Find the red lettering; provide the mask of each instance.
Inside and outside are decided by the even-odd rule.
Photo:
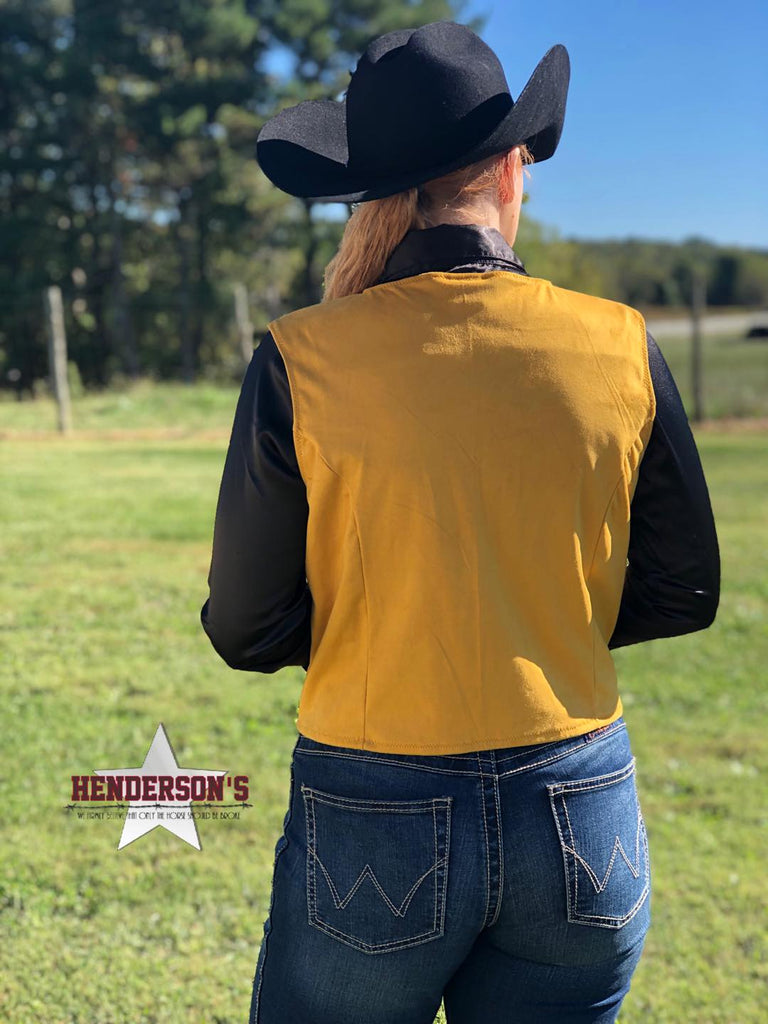
[[[194,801],[200,801],[205,800],[207,789],[205,776],[196,775],[191,777],[191,799]]]
[[[208,776],[208,801],[216,800],[220,801],[223,800],[223,791],[224,777],[222,776],[217,777],[213,776]]]
[[[75,801],[88,799],[89,784],[90,776],[84,775],[83,776],[71,775],[72,787],[72,800]]]
[[[123,786],[123,776],[106,776],[107,788],[107,799],[111,801],[115,800],[122,802]]]
[[[173,800],[173,790],[174,776],[163,775],[158,777],[159,783],[159,799],[169,801]]]
[[[140,799],[141,793],[141,777],[135,776],[127,776],[125,779],[125,799],[128,801],[135,801]]]

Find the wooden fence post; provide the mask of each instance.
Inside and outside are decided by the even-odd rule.
[[[52,388],[57,402],[59,432],[67,434],[71,429],[71,410],[67,368],[67,350],[61,290],[58,286],[52,286],[46,289],[44,297],[48,332],[49,374]]]
[[[235,304],[235,317],[238,329],[239,342],[244,361],[248,365],[252,358],[254,349],[253,340],[253,325],[250,318],[248,292],[244,283],[238,281],[233,285]]]
[[[695,268],[692,275],[692,294],[691,309],[692,331],[691,366],[691,376],[693,399],[693,421],[700,422],[704,417],[703,405],[702,370],[702,355],[701,322],[706,306],[706,281],[703,271],[699,268]]]

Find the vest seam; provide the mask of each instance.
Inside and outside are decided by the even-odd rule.
[[[315,448],[317,456],[331,473],[338,479],[347,491],[354,524],[360,561],[360,565],[366,620],[366,662],[363,695],[362,747],[365,743],[367,716],[367,694],[370,671],[370,616],[361,537],[357,513],[351,490],[346,480],[330,465],[316,443]],[[283,359],[292,396],[293,422],[293,430],[296,440],[296,453],[300,471],[306,484],[308,479],[304,462],[304,437],[300,422],[301,412],[298,389],[293,379],[291,368],[277,340],[279,330],[275,331],[275,321],[268,324]]]
[[[361,746],[364,747],[366,737],[367,715],[367,694],[370,671],[370,652],[371,648],[370,635],[370,617],[362,547],[362,542],[357,513],[351,489],[342,475],[330,465],[316,444],[317,455],[326,467],[343,485],[349,497],[350,507],[354,524],[360,561],[360,567],[365,607],[366,627],[366,658],[365,675],[363,691],[363,717]]]
[[[611,493],[599,526],[586,577],[588,589],[601,536],[605,527],[607,518],[616,496],[619,486],[626,478],[624,467],[636,444],[638,429],[632,421],[632,413],[623,396],[605,369],[599,354],[593,343],[590,331],[579,310],[574,307],[574,313],[589,343],[601,374],[613,395],[615,403],[625,427],[634,434],[632,445],[622,451],[622,466],[619,477]],[[596,646],[597,625],[593,608],[591,621],[592,643],[592,708],[594,717],[597,711]],[[645,325],[642,315],[631,307],[618,304],[628,311],[638,327],[638,317],[644,333]],[[643,368],[644,386],[650,381],[650,373],[647,356],[640,359]],[[590,589],[590,604],[594,603]],[[554,285],[556,292],[561,290]],[[640,430],[647,424],[646,420]]]
[[[578,309],[573,310],[580,325],[589,342],[590,347],[603,379],[606,383],[614,399],[614,401],[626,428],[631,430],[634,429],[631,419],[630,411],[623,397],[614,382],[604,368],[602,361],[598,352],[594,345],[591,334]]]
[[[297,463],[302,477],[306,485],[308,480],[304,455],[304,439],[300,423],[300,405],[298,387],[293,378],[293,371],[282,347],[283,340],[279,337],[281,328],[275,329],[278,322],[274,320],[267,324],[283,361],[291,395],[292,415],[292,430],[295,440]]]
[[[647,338],[647,326],[644,316],[637,310],[632,307],[628,307],[635,318],[641,339],[640,349],[643,372],[643,383],[649,402],[649,411],[646,419],[640,429],[640,434],[650,421],[654,420],[656,412],[656,397],[651,374]]]
[[[618,488],[622,481],[626,479],[626,475],[622,467],[617,482],[612,490],[600,523],[588,569],[586,578],[590,579],[602,529],[606,522],[607,516],[615,497]],[[622,455],[622,465],[623,466],[627,458],[629,452],[634,446],[634,441],[629,450]]]
[[[585,578],[590,595],[590,603],[592,612],[591,619],[592,645],[592,699],[593,717],[596,717],[596,634],[597,630],[593,602],[593,596],[589,588],[594,562],[602,533],[610,510],[620,485],[625,478],[625,474],[622,467],[619,478],[612,490],[598,529],[593,551]],[[622,461],[623,466],[627,456],[624,454]]]
[[[596,634],[595,617],[593,613],[592,620],[592,664],[593,670],[592,693],[592,701],[593,717],[596,713],[597,709],[596,676]]]

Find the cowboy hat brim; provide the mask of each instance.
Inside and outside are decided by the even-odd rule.
[[[382,175],[379,180],[351,173],[347,165],[348,157],[345,102],[326,99],[306,100],[280,111],[264,124],[257,137],[256,156],[262,171],[280,189],[291,195],[320,202],[361,202],[391,195],[523,143],[527,145],[537,163],[549,159],[556,150],[562,133],[570,74],[570,64],[566,47],[559,43],[548,50],[535,69],[518,98],[491,133],[471,149],[453,160],[399,174]]]

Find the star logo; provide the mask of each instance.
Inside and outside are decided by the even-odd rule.
[[[157,800],[128,800],[129,809],[126,816],[118,850],[156,828],[162,827],[197,849],[202,850],[192,809],[192,799],[165,798],[161,795]],[[174,788],[179,778],[186,780],[194,776],[200,779],[217,778],[229,774],[226,770],[180,768],[163,725],[160,723],[141,767],[94,770],[95,775],[134,777],[149,781],[162,777],[169,781],[160,791],[167,793]]]

